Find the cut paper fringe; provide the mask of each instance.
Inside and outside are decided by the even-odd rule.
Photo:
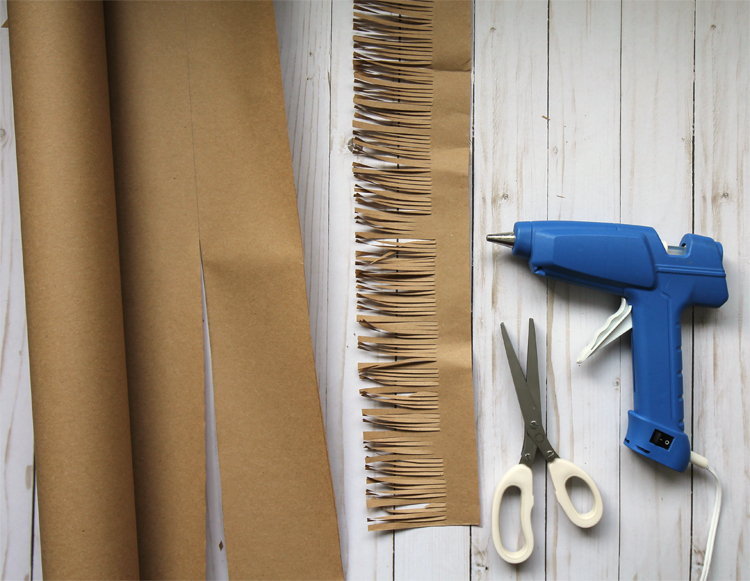
[[[355,237],[362,250],[356,251],[356,277],[358,321],[365,331],[358,339],[359,348],[377,355],[378,361],[359,364],[359,377],[368,383],[359,393],[382,406],[363,410],[363,420],[382,431],[365,433],[365,446],[373,455],[366,458],[368,508],[378,511],[369,519],[369,530],[392,530],[434,525],[446,520],[446,487],[443,458],[435,453],[428,435],[440,431],[437,355],[438,325],[436,317],[435,271],[436,240],[415,238],[414,233],[421,218],[430,214],[432,182],[430,151],[433,91],[432,50],[433,0],[360,0],[354,2],[354,152],[362,157],[352,165],[355,179],[356,223],[364,228]]]

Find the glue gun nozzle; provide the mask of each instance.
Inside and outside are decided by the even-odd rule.
[[[490,242],[500,244],[508,247],[513,248],[516,238],[515,234],[512,232],[508,233],[492,234],[487,235],[486,239]]]

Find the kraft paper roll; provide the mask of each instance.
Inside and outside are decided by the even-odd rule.
[[[119,2],[105,5],[116,173],[133,425],[142,576],[150,577],[195,575],[200,563],[167,565],[156,551],[151,558],[145,536],[156,537],[163,526],[156,520],[142,529],[141,498],[146,494],[179,522],[181,499],[169,499],[170,491],[184,490],[190,471],[164,479],[162,496],[139,485],[139,470],[144,470],[144,483],[151,481],[160,465],[156,456],[139,464],[140,432],[172,409],[182,421],[170,428],[172,454],[183,459],[190,453],[177,447],[181,434],[189,438],[197,424],[188,420],[194,409],[175,409],[180,393],[191,398],[200,368],[183,369],[180,382],[158,374],[160,366],[194,361],[195,333],[201,333],[198,241],[203,258],[212,360],[227,559],[231,579],[329,579],[342,577],[336,516],[312,352],[304,282],[302,248],[286,125],[274,12],[271,2]],[[156,341],[146,342],[152,319],[166,322],[183,338],[168,351]],[[133,392],[150,399],[149,384],[153,381],[173,397],[158,408],[135,409]],[[198,543],[193,520],[197,512],[181,515],[188,530],[172,531],[171,552],[183,541]],[[130,355],[131,349],[140,352],[137,363]]]
[[[42,556],[45,579],[133,579],[139,576],[118,248],[102,4],[97,2],[12,2],[8,4],[28,329]]]
[[[140,2],[106,2],[105,7],[106,34],[125,328],[140,566],[142,579],[200,579],[206,576],[206,480],[205,476],[203,343],[199,237],[184,23],[181,10],[170,2],[145,4]]]
[[[199,264],[203,261],[211,345],[227,556],[231,578],[272,579],[339,579],[343,578],[334,500],[312,352],[304,279],[302,248],[287,133],[273,5],[269,2],[127,2],[106,4],[106,55],[103,11],[101,3],[12,3],[10,19],[35,421],[44,571],[49,578],[196,578],[205,575],[205,484],[202,316]]]

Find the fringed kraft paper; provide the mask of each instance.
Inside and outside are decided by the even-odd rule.
[[[471,4],[467,1],[447,2],[427,0],[355,1],[354,38],[355,111],[353,146],[363,161],[354,162],[356,222],[363,227],[357,235],[356,272],[359,323],[363,328],[358,347],[377,355],[377,361],[360,362],[361,394],[373,402],[362,417],[378,431],[365,432],[368,500],[371,509],[370,531],[480,523],[471,365],[471,300],[469,164],[471,77]]]

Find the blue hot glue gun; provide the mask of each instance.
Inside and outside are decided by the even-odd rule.
[[[720,307],[729,298],[721,244],[707,237],[686,233],[678,247],[666,246],[653,228],[619,224],[557,221],[516,222],[513,233],[488,235],[488,241],[510,246],[514,255],[528,260],[532,272],[558,280],[614,294],[623,298],[620,310],[611,317],[579,358],[579,362],[632,327],[632,344],[634,387],[634,410],[629,411],[629,422],[625,445],[637,452],[677,471],[684,472],[690,461],[691,449],[689,440],[684,431],[684,409],[681,340],[681,314],[689,306]]]

